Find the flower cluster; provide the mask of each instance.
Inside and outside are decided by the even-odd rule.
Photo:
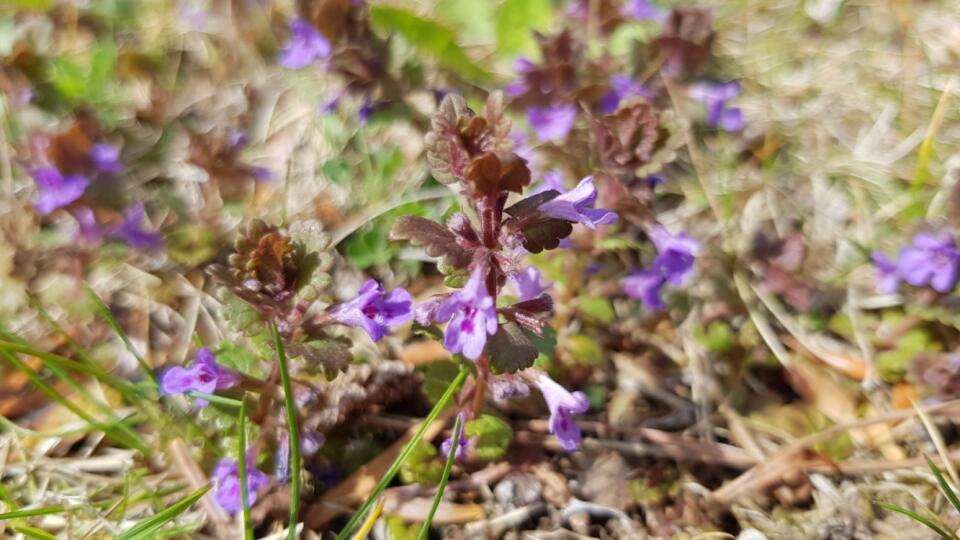
[[[895,293],[899,288],[902,280],[915,287],[929,286],[939,293],[947,293],[953,290],[956,285],[960,268],[960,251],[953,236],[948,233],[933,234],[922,233],[915,235],[911,244],[901,249],[898,260],[894,262],[883,253],[878,251],[872,253],[871,257],[875,265],[878,291],[885,294]]]
[[[583,178],[575,188],[564,192],[549,184],[507,207],[510,192],[520,194],[532,179],[526,160],[512,151],[513,142],[502,116],[502,98],[491,95],[482,116],[468,109],[460,96],[448,95],[433,118],[433,129],[427,138],[428,156],[435,178],[461,188],[463,206],[471,208],[480,219],[475,223],[463,213],[456,214],[444,225],[411,215],[397,220],[391,237],[424,246],[430,255],[442,258],[441,269],[448,273],[461,273],[468,276],[462,289],[434,296],[416,307],[416,320],[422,325],[445,324],[443,344],[449,351],[474,361],[492,388],[533,385],[540,389],[551,412],[551,429],[566,450],[575,449],[581,436],[570,416],[585,413],[589,405],[581,392],[570,393],[531,366],[537,353],[530,338],[541,335],[554,306],[541,274],[523,260],[528,254],[557,248],[578,223],[592,229],[617,222],[617,214],[607,209],[593,208],[598,196],[592,177]],[[513,305],[498,306],[498,300],[509,282],[519,298]]]
[[[699,250],[699,242],[684,233],[674,236],[662,227],[656,227],[650,235],[658,251],[651,268],[640,270],[620,281],[624,291],[630,297],[640,300],[649,311],[663,310],[666,306],[661,297],[662,288],[667,283],[681,285],[693,270],[696,255]]]
[[[97,219],[98,213],[84,196],[91,185],[108,181],[123,171],[119,147],[106,143],[92,143],[90,134],[84,131],[85,122],[79,120],[65,132],[48,137],[37,135],[34,160],[37,164],[29,168],[29,172],[34,181],[37,191],[34,207],[39,215],[48,215],[58,210],[67,210],[77,222],[76,239],[87,244],[96,244],[106,238],[122,241],[134,248],[144,250],[163,248],[164,243],[160,235],[144,226],[145,210],[143,204],[137,203],[129,206],[124,210],[122,219],[111,211],[99,212],[105,214],[114,214],[115,219],[102,222]]]

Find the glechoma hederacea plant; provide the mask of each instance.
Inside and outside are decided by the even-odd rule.
[[[526,161],[514,152],[501,94],[491,94],[481,115],[472,112],[460,96],[448,95],[440,105],[427,138],[429,164],[435,177],[458,191],[461,209],[443,224],[413,215],[398,218],[390,237],[424,247],[429,255],[437,257],[449,284],[460,284],[455,290],[428,298],[415,307],[410,294],[402,288],[386,291],[377,281],[367,280],[353,300],[321,306],[331,259],[323,235],[314,229],[308,243],[300,226],[288,232],[260,221],[253,222],[238,239],[228,265],[210,267],[212,277],[253,310],[246,317],[235,307],[234,319],[252,324],[261,319],[275,329],[277,353],[303,359],[297,368],[332,373],[344,368],[350,358],[349,342],[333,332],[336,326],[357,327],[377,342],[396,327],[415,318],[418,325],[441,337],[444,348],[458,357],[472,376],[455,380],[453,390],[463,387],[456,401],[463,421],[476,417],[485,391],[500,399],[527,395],[532,385],[540,391],[550,411],[550,429],[565,450],[575,450],[582,437],[571,417],[590,408],[585,393],[567,390],[532,365],[539,352],[533,340],[544,335],[554,304],[537,270],[525,261],[529,254],[557,248],[577,223],[592,228],[613,223],[618,219],[612,211],[593,207],[598,194],[589,176],[568,192],[547,189],[509,203],[512,193],[521,196],[532,180]],[[201,348],[191,366],[169,368],[160,379],[162,394],[195,392],[197,406],[203,407],[214,392],[238,386],[254,389],[263,384],[218,365],[210,351]],[[224,459],[215,467],[216,501],[229,513],[241,511],[236,459]],[[300,473],[294,443],[305,453],[316,451],[318,434],[308,430],[299,432],[298,440],[276,444],[284,462],[281,467],[294,482]],[[292,385],[285,402],[289,425],[276,429],[290,437],[298,431],[298,386]],[[257,489],[267,481],[249,454],[246,458],[248,505],[256,500]],[[509,282],[518,295],[509,303],[504,289]],[[283,367],[277,365],[269,378],[284,377]],[[456,446],[459,455],[467,444],[464,438]]]

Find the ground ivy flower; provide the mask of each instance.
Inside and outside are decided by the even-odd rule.
[[[624,16],[636,20],[641,20],[662,21],[665,16],[664,10],[657,6],[650,0],[629,0],[624,6],[622,12]]]
[[[610,224],[616,222],[618,218],[615,212],[605,209],[599,209],[591,208],[597,198],[597,191],[591,175],[581,180],[575,188],[554,198],[540,205],[538,209],[543,215],[557,219],[583,224],[589,228],[594,229],[597,225]]]
[[[238,513],[242,510],[241,488],[239,474],[239,464],[237,460],[229,458],[220,459],[212,472],[211,477],[215,485],[215,501],[232,516]],[[251,448],[245,457],[246,461],[246,472],[247,496],[249,507],[253,506],[257,500],[259,491],[269,485],[270,481],[268,475],[256,467],[255,454]]]
[[[96,144],[91,147],[89,155],[92,163],[98,172],[105,174],[116,174],[122,171],[123,167],[119,161],[119,150],[114,146],[107,144]]]
[[[286,483],[290,477],[290,453],[289,436],[286,430],[282,430],[277,434],[279,435],[277,450],[275,456],[275,476],[279,482]],[[309,457],[316,453],[323,445],[326,441],[325,437],[322,433],[311,431],[307,431],[300,434],[300,448],[302,456]]]
[[[159,233],[145,229],[143,223],[145,216],[145,210],[143,204],[134,204],[126,210],[123,222],[118,226],[108,232],[108,236],[123,241],[135,249],[160,249],[165,245],[162,237]]]
[[[177,366],[167,369],[160,378],[160,395],[170,395],[196,391],[212,395],[216,390],[223,390],[235,386],[240,380],[240,376],[231,370],[221,367],[216,361],[212,352],[206,348],[201,348],[196,353],[193,363],[188,367]],[[196,405],[201,408],[205,407],[208,403],[205,399],[197,398]]]
[[[871,259],[875,266],[876,284],[878,292],[885,294],[894,294],[900,287],[901,275],[897,263],[888,258],[883,252],[876,251],[871,254]]]
[[[651,237],[658,250],[658,254],[653,263],[654,269],[662,273],[667,280],[676,285],[681,285],[688,274],[692,271],[696,255],[699,249],[699,242],[683,233],[673,237],[664,227],[657,227],[651,232]]]
[[[31,169],[31,174],[35,181],[39,194],[35,207],[36,211],[44,216],[59,208],[66,206],[80,198],[90,183],[86,177],[79,175],[62,175],[58,169],[52,166],[42,166]]]
[[[301,69],[308,66],[318,59],[325,59],[330,56],[332,48],[328,40],[311,24],[307,21],[302,19],[296,19],[290,25],[291,34],[287,42],[281,50],[279,59],[280,65],[290,69]]]
[[[704,104],[707,110],[706,124],[712,127],[718,127],[724,131],[733,132],[742,130],[745,125],[741,109],[736,107],[730,107],[728,102],[739,96],[741,89],[739,82],[733,81],[726,83],[713,83],[703,82],[692,85],[689,91],[690,97]]]
[[[616,74],[610,78],[609,83],[611,88],[601,99],[599,106],[601,112],[605,114],[611,114],[615,112],[622,100],[634,97],[641,97],[648,98],[652,96],[651,92],[643,85],[634,81],[629,75],[623,74]]]
[[[373,279],[369,279],[361,287],[357,297],[334,307],[330,312],[333,319],[340,323],[348,326],[361,328],[375,341],[380,341],[384,336],[389,334],[391,329],[399,326],[409,321],[413,316],[411,295],[404,288],[397,288],[387,294],[380,283]]]
[[[640,300],[648,311],[658,311],[666,307],[661,297],[661,290],[666,282],[666,280],[662,273],[656,270],[641,270],[621,280],[621,286],[625,293],[632,298]]]
[[[464,288],[452,294],[437,308],[435,315],[437,321],[444,322],[449,321],[444,336],[444,346],[452,353],[460,353],[472,360],[476,360],[482,353],[487,340],[487,336],[496,333],[498,326],[498,320],[494,300],[487,290],[484,278],[485,274],[482,267],[477,267],[472,273]]]
[[[563,449],[569,452],[575,450],[582,440],[581,430],[571,419],[572,414],[584,414],[589,408],[589,402],[586,395],[579,391],[571,392],[552,379],[545,372],[538,372],[534,379],[550,411],[549,428],[551,433],[556,436]]]
[[[462,413],[459,413],[462,427],[455,455],[455,460],[462,460],[465,458],[468,445],[468,441],[465,436],[465,431],[466,419]],[[441,445],[441,454],[448,457],[453,444],[452,436],[444,440]]]
[[[507,84],[504,88],[504,94],[509,97],[517,97],[526,93],[529,89],[523,77],[534,70],[536,66],[532,61],[525,57],[520,57],[515,60],[513,68],[515,73],[521,77],[517,80]]]
[[[77,229],[75,235],[75,239],[87,244],[94,244],[101,241],[105,231],[97,223],[93,210],[88,207],[78,207],[71,210],[72,215],[77,222]]]
[[[538,138],[542,141],[559,141],[565,138],[571,130],[576,118],[577,110],[573,104],[561,104],[545,107],[532,106],[527,111],[528,120]]]
[[[921,233],[914,236],[912,245],[905,247],[901,252],[898,265],[900,274],[905,282],[915,286],[929,285],[935,290],[941,293],[947,293],[956,286],[960,264],[960,255],[953,236],[949,234],[934,235],[925,233]]]
[[[544,283],[542,273],[535,266],[528,266],[522,270],[509,276],[520,301],[526,301],[538,297],[549,290],[552,284]]]

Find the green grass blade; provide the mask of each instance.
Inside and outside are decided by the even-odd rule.
[[[136,350],[132,345],[125,333],[106,305],[94,291],[88,286],[86,286],[86,291],[89,297],[95,304],[101,315],[107,323],[124,344],[127,349],[135,358],[143,371],[145,376],[156,386],[157,385],[152,368]]]
[[[64,512],[65,508],[58,506],[52,507],[45,507],[19,510],[0,514],[0,521],[19,518],[40,516]]]
[[[929,467],[935,476],[940,487],[947,498],[958,512],[960,512],[960,499],[946,480],[940,470],[936,465],[928,456],[924,455],[924,457]]]
[[[244,403],[240,400],[226,397],[197,391],[191,391],[187,393],[192,397],[204,399],[210,402],[234,408],[240,408]]]
[[[148,457],[152,455],[152,451],[138,435],[119,430],[112,426],[101,423],[74,403],[64,397],[57,391],[40,378],[37,374],[22,362],[15,354],[2,349],[2,355],[29,379],[31,383],[43,392],[50,399],[60,404],[101,432],[102,431],[118,442],[139,451]]]
[[[116,537],[116,540],[146,540],[154,537],[155,533],[162,527],[173,520],[192,506],[204,495],[212,488],[209,484],[191,494],[173,505],[150,517],[142,520],[123,533]]]
[[[26,537],[41,540],[58,540],[57,537],[41,529],[27,526],[14,526],[10,528]]]
[[[253,531],[252,529],[247,487],[246,454],[246,423],[247,417],[246,402],[242,401],[240,405],[239,417],[238,422],[239,426],[238,441],[238,463],[243,526],[244,536],[245,540],[254,540]]]
[[[430,528],[435,515],[440,503],[454,463],[457,452],[459,448],[459,443],[463,428],[462,416],[458,414],[456,418],[451,439],[452,443],[439,484],[438,485],[436,494],[427,517],[420,530],[417,540],[426,540],[429,534]]]
[[[289,463],[291,494],[291,499],[289,515],[288,540],[296,540],[299,517],[300,482],[300,453],[299,434],[296,405],[294,399],[288,364],[282,340],[276,325],[271,325],[279,364],[279,371],[284,393],[284,405],[286,414],[289,443]]]
[[[456,378],[452,381],[443,395],[437,402],[434,407],[423,422],[414,437],[405,445],[400,454],[388,470],[367,499],[337,536],[337,540],[345,540],[350,535],[396,475],[413,450],[419,443],[427,429],[436,419],[449,402],[455,393],[460,387],[469,373],[469,367],[465,364],[461,364],[461,368]]]
[[[881,507],[887,510],[902,514],[925,526],[933,531],[937,534],[944,540],[955,540],[957,539],[956,535],[948,532],[938,526],[930,520],[905,508],[889,503],[881,502],[876,503]]]

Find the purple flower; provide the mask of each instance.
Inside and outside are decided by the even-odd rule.
[[[466,420],[464,417],[463,413],[460,413],[461,428],[459,441],[456,449],[455,460],[462,460],[465,458],[468,442],[465,436],[465,428]],[[452,436],[444,440],[441,445],[441,453],[445,456],[449,456],[453,444]]]
[[[365,98],[357,112],[359,123],[363,125],[369,122],[376,109],[374,103]]]
[[[621,280],[621,287],[627,295],[642,302],[645,308],[649,311],[658,311],[666,307],[661,297],[661,290],[666,281],[662,273],[656,270],[641,270]]]
[[[611,77],[609,82],[611,88],[601,99],[599,106],[601,112],[605,114],[611,114],[615,112],[622,100],[634,97],[641,97],[648,98],[652,96],[651,92],[643,85],[632,80],[631,77],[625,74],[618,74]]]
[[[242,501],[240,488],[239,465],[237,460],[229,458],[220,459],[212,472],[211,477],[215,485],[215,501],[232,516],[238,513],[242,510]],[[270,481],[268,475],[256,468],[255,455],[251,449],[245,457],[246,461],[246,471],[247,503],[252,507],[256,502],[259,491],[269,485]]]
[[[622,12],[624,16],[637,20],[663,21],[665,15],[663,10],[657,6],[650,0],[629,0],[623,8]]]
[[[735,99],[741,92],[740,84],[736,80],[726,83],[711,83],[703,82],[692,85],[689,91],[690,97],[704,104],[707,109],[706,124],[712,127],[718,127],[729,132],[741,131],[745,125],[741,109],[728,106],[728,101]]]
[[[667,280],[676,285],[682,284],[684,279],[693,269],[696,254],[699,249],[699,242],[683,233],[673,237],[665,228],[659,226],[651,232],[651,237],[658,250],[658,254],[653,263],[654,270],[662,273]]]
[[[308,66],[318,59],[327,59],[331,53],[331,44],[313,25],[302,19],[296,19],[290,25],[291,35],[285,46],[281,49],[279,61],[282,66],[291,69],[300,69]]]
[[[522,270],[509,276],[515,290],[519,297],[520,301],[530,300],[539,296],[549,290],[552,284],[544,284],[542,274],[535,266],[528,266]]]
[[[452,353],[460,353],[472,360],[476,360],[482,354],[488,335],[496,333],[498,326],[498,317],[494,302],[486,288],[484,267],[479,267],[473,271],[464,288],[450,295],[436,310],[436,320],[443,322],[449,321],[444,337],[444,346]]]
[[[564,139],[571,130],[576,118],[577,110],[575,106],[570,104],[561,104],[547,107],[529,107],[527,113],[528,121],[539,139],[543,141],[558,141]]]
[[[504,94],[509,97],[517,97],[527,92],[529,88],[523,78],[526,75],[535,69],[536,65],[532,61],[525,57],[520,57],[515,60],[513,67],[515,73],[521,77],[517,80],[509,83],[504,87]]]
[[[97,144],[92,146],[90,153],[90,159],[97,171],[103,174],[116,174],[122,171],[123,167],[119,161],[119,150],[114,146],[107,144]]]
[[[160,378],[160,395],[170,395],[195,391],[208,394],[235,386],[240,380],[240,376],[231,370],[218,365],[212,352],[206,348],[201,348],[196,353],[194,361],[189,367],[178,366],[167,369]],[[196,406],[202,408],[207,406],[208,402],[201,398],[196,398]]]
[[[876,286],[878,291],[883,294],[893,294],[899,289],[901,278],[900,272],[896,263],[888,258],[883,252],[876,251],[871,254],[871,259],[875,265],[876,279]]]
[[[953,289],[957,281],[960,262],[960,252],[957,248],[954,238],[949,234],[934,235],[925,233],[914,235],[913,244],[902,249],[899,260],[899,273],[906,282],[915,286],[929,285],[935,290],[941,293],[946,293]]]
[[[72,210],[72,214],[77,222],[78,227],[75,236],[76,239],[87,244],[94,244],[101,241],[105,231],[97,224],[93,210],[87,207],[79,207]]]
[[[538,372],[535,381],[550,411],[549,427],[551,433],[556,436],[563,449],[569,452],[575,450],[583,438],[579,428],[572,420],[571,415],[585,413],[589,408],[589,402],[585,394],[579,391],[571,392],[550,378],[546,373]]]
[[[39,194],[35,207],[36,211],[44,216],[59,208],[66,206],[80,198],[90,183],[86,177],[79,175],[71,175],[63,176],[58,169],[52,166],[42,166],[31,169],[31,174],[35,180]]]
[[[541,204],[538,208],[541,214],[557,219],[583,224],[592,230],[598,225],[610,224],[616,222],[618,218],[615,212],[605,209],[599,209],[591,208],[597,198],[597,191],[594,185],[592,176],[587,176],[573,189]]]
[[[145,216],[145,210],[143,204],[138,203],[128,208],[125,212],[125,216],[123,222],[112,230],[108,232],[108,236],[115,239],[122,240],[135,249],[160,249],[165,245],[162,236],[155,231],[146,230],[143,225],[143,221]]]
[[[348,326],[362,328],[375,341],[380,341],[384,336],[389,334],[391,329],[408,322],[413,316],[411,295],[404,288],[396,288],[387,295],[381,284],[373,279],[368,279],[360,289],[357,297],[352,300],[337,305],[329,312],[333,319],[340,323]]]
[[[666,181],[665,177],[661,174],[657,173],[658,174],[652,174],[648,176],[644,179],[647,185],[651,190],[662,184]]]

